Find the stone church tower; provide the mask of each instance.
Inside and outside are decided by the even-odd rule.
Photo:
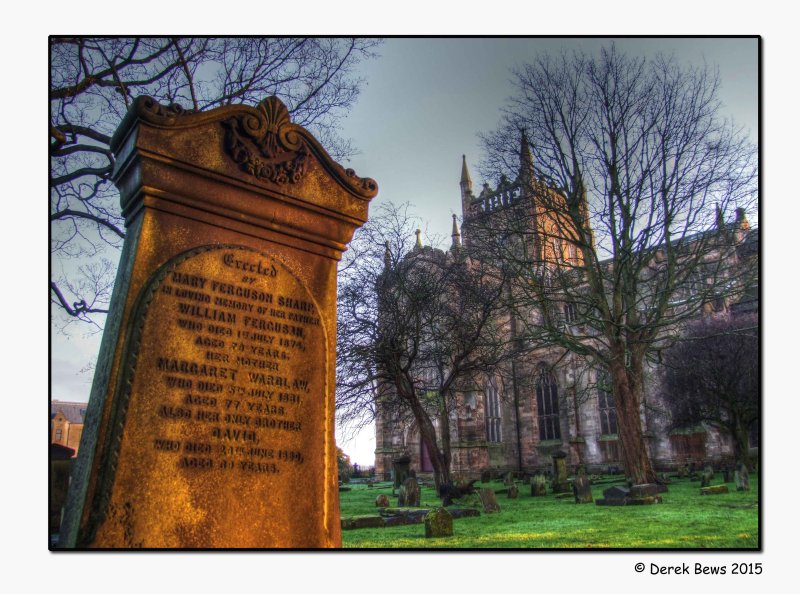
[[[503,369],[490,372],[457,395],[457,411],[450,420],[453,475],[458,478],[478,478],[485,470],[527,472],[552,468],[553,456],[565,456],[569,467],[585,466],[593,473],[622,467],[621,449],[617,432],[617,420],[607,372],[589,365],[585,359],[555,344],[529,352],[505,364]],[[533,157],[524,129],[520,137],[519,166],[515,180],[502,176],[495,189],[485,183],[476,196],[466,157],[462,156],[460,184],[462,219],[461,229],[454,214],[450,254],[464,250],[470,258],[492,265],[495,249],[505,249],[512,254],[519,249],[537,269],[544,284],[552,270],[583,266],[583,254],[574,241],[578,234],[558,213],[564,212],[566,198],[535,174]],[[723,436],[708,430],[697,436],[669,435],[662,423],[643,409],[642,416],[652,460],[658,469],[674,468],[690,460],[721,460],[730,454],[730,445]],[[392,474],[392,461],[402,457],[410,459],[411,469],[423,474],[431,470],[425,448],[413,423],[402,422],[397,415],[379,406],[376,422],[376,475],[386,479]],[[750,227],[743,212],[737,211],[736,222],[727,225],[719,214],[722,228],[735,228],[736,242],[745,245]],[[575,325],[575,332],[587,331],[577,324],[575,307],[564,301],[557,313],[563,325]],[[513,340],[522,325],[511,311],[507,327]],[[514,228],[507,242],[497,242],[498,229],[506,231],[522,220],[525,227]],[[649,392],[657,393],[657,379],[649,378]],[[594,238],[590,229],[584,234],[594,247]],[[588,206],[580,204],[588,222]],[[758,241],[757,229],[749,238]]]

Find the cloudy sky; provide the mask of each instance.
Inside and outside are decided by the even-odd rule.
[[[461,155],[466,155],[475,187],[481,187],[476,168],[481,155],[477,133],[490,131],[499,123],[501,106],[512,91],[510,68],[523,64],[540,52],[556,53],[566,48],[594,52],[611,41],[607,39],[442,38],[391,38],[379,50],[380,58],[363,64],[363,75],[367,82],[357,104],[344,122],[343,135],[352,139],[359,152],[348,164],[360,175],[376,179],[381,191],[372,204],[409,202],[428,225],[428,237],[449,237],[453,213],[460,215],[460,189]],[[718,66],[722,82],[721,95],[725,112],[748,131],[754,141],[758,138],[758,43],[756,39],[702,39],[615,39],[618,48],[626,53],[649,56],[659,52],[673,53],[686,64]],[[52,374],[51,395],[53,399],[80,401],[88,399],[92,375],[88,370],[96,357],[100,335],[76,324],[68,334],[54,333],[52,337],[51,368]],[[351,440],[341,436],[340,443],[353,460],[365,466],[373,464],[374,432],[370,427]]]

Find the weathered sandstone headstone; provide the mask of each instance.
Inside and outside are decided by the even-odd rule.
[[[516,484],[512,483],[508,488],[507,493],[507,497],[511,499],[517,499],[519,496],[519,489]]]
[[[500,507],[497,501],[495,491],[489,488],[482,488],[477,490],[479,496],[481,500],[483,507],[485,513],[501,512]]]
[[[433,538],[453,536],[453,517],[444,506],[430,511],[424,518],[425,534],[425,538]]]
[[[385,494],[381,494],[376,497],[375,505],[378,507],[389,507],[390,505],[390,501],[389,497]]]
[[[746,465],[741,462],[737,464],[735,473],[735,483],[737,491],[749,491],[749,473]]]
[[[546,477],[542,474],[535,474],[531,480],[531,496],[545,496],[547,493],[547,481]]]
[[[195,114],[142,97],[138,97],[111,142],[116,160],[114,180],[119,188],[127,233],[91,393],[79,455],[69,493],[59,546],[86,548],[202,548],[335,547],[341,544],[334,431],[334,379],[336,323],[336,264],[356,228],[366,221],[369,200],[378,192],[375,183],[339,166],[305,129],[292,123],[284,105],[273,96],[256,107],[230,106]]]
[[[573,491],[576,503],[591,503],[593,499],[591,487],[591,483],[581,468],[581,470],[573,482]]]
[[[398,505],[400,507],[419,507],[420,505],[421,490],[419,484],[415,478],[409,476],[400,487]]]

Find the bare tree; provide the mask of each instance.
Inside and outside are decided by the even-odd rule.
[[[367,422],[376,416],[378,407],[391,412],[396,422],[414,422],[430,454],[436,486],[451,483],[451,418],[459,405],[458,393],[490,370],[499,367],[513,355],[513,342],[509,340],[506,300],[507,286],[499,270],[488,270],[468,257],[455,227],[451,249],[447,252],[420,244],[419,229],[415,245],[409,242],[414,226],[406,207],[389,206],[372,218],[357,234],[339,278],[337,378],[337,417],[341,423]]]
[[[760,418],[759,386],[760,382],[758,320],[754,313],[729,318],[723,317],[700,320],[689,325],[683,339],[666,352],[664,372],[664,400],[670,409],[672,429],[681,429],[706,424],[732,436],[736,460],[750,467],[749,444],[749,431]]]
[[[349,142],[335,134],[338,123],[355,102],[363,81],[355,72],[360,61],[373,57],[378,39],[330,38],[72,38],[54,37],[50,39],[50,192],[51,250],[54,268],[49,290],[55,314],[65,323],[79,320],[97,324],[98,314],[106,314],[112,286],[117,252],[125,235],[116,189],[109,180],[115,161],[109,147],[111,137],[135,96],[150,95],[162,104],[176,103],[187,109],[199,111],[234,103],[255,104],[270,95],[278,95],[290,110],[294,122],[312,129],[333,156],[342,159],[354,151]]]
[[[487,255],[514,269],[519,331],[533,349],[553,344],[584,357],[591,366],[609,370],[623,458],[628,477],[639,483],[656,479],[642,433],[646,370],[672,342],[682,323],[713,307],[736,299],[745,290],[748,272],[737,257],[736,246],[750,229],[744,213],[757,205],[757,153],[739,129],[721,118],[717,77],[712,70],[683,68],[672,58],[660,56],[650,61],[623,55],[612,45],[593,58],[577,53],[541,57],[514,72],[516,93],[509,101],[501,128],[483,138],[488,155],[481,168],[485,174],[509,173],[517,167],[519,129],[525,130],[522,170],[529,170],[522,182],[535,198],[525,207],[507,208],[501,216],[478,196],[473,203],[470,223]],[[723,220],[736,209],[736,221]]]

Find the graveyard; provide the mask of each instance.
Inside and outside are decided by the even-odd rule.
[[[573,494],[531,496],[531,486],[517,480],[518,498],[508,498],[509,485],[504,485],[502,480],[475,484],[475,489],[494,489],[500,512],[485,513],[479,497],[470,495],[454,502],[448,509],[474,509],[480,516],[454,518],[452,537],[426,538],[425,527],[422,523],[348,529],[348,519],[381,516],[375,500],[382,495],[389,497],[390,512],[398,510],[392,482],[347,484],[340,493],[341,514],[343,519],[342,546],[349,549],[707,549],[732,549],[755,550],[759,545],[759,484],[754,472],[748,491],[737,491],[734,485],[728,483],[728,493],[701,495],[701,477],[672,478],[667,491],[661,494],[661,502],[653,505],[604,506],[595,504],[605,490],[617,485],[624,486],[624,480],[619,477],[592,477],[591,489],[595,503],[576,503]],[[432,510],[442,505],[431,484],[423,483],[420,495],[420,508]],[[725,485],[719,472],[713,485]]]
[[[649,289],[619,309],[617,294],[606,282],[634,269],[625,286],[645,284],[626,258],[609,263],[597,256],[585,188],[560,188],[537,174],[525,129],[520,127],[519,169],[513,184],[501,173],[499,185],[476,196],[462,155],[462,240],[455,213],[449,253],[423,245],[418,227],[414,248],[402,249],[411,234],[396,232],[400,246],[392,246],[369,212],[379,183],[343,166],[278,95],[199,109],[139,93],[106,143],[114,164],[106,174],[119,192],[120,257],[87,404],[80,414],[80,448],[51,447],[51,549],[667,549],[760,550],[760,477],[749,455],[758,409],[728,432],[737,437],[732,451],[695,451],[687,439],[667,466],[649,452],[644,393],[648,349],[668,349],[667,329],[727,307],[711,281],[727,289],[732,305],[758,309],[757,301],[740,301],[758,287],[751,275],[736,268],[706,279],[710,253],[719,262],[751,228],[740,205],[735,223],[728,224],[718,203],[713,228],[684,250],[669,228],[621,251],[648,268]],[[334,425],[369,418],[376,424],[376,475],[393,481],[341,480]],[[666,192],[658,201],[695,217],[694,186],[686,203]],[[55,130],[53,150],[63,158],[72,153],[64,131]],[[69,312],[87,311],[86,301],[68,302],[50,285]],[[692,463],[667,477],[661,470],[702,459],[703,472]],[[596,475],[597,468],[613,460],[625,469]],[[579,384],[578,359],[587,355],[586,382]],[[611,233],[614,241],[638,229],[637,224]],[[378,235],[358,243],[354,238],[359,228]],[[507,382],[505,408],[501,412],[499,382]],[[748,383],[742,391],[755,403],[757,386]],[[659,307],[641,308],[643,302],[656,295]],[[588,306],[578,313],[575,300],[588,296]]]

